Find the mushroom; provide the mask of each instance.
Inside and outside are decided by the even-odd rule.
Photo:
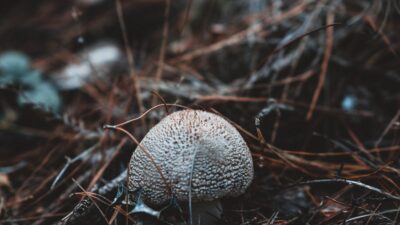
[[[171,114],[163,119],[148,132],[137,147],[130,160],[128,179],[128,190],[133,191],[140,189],[141,200],[150,206],[159,207],[166,204],[173,196],[181,202],[188,202],[190,224],[212,224],[221,217],[222,209],[219,200],[224,197],[237,196],[244,193],[253,179],[253,164],[251,154],[244,140],[234,126],[218,115],[200,110],[183,110]]]

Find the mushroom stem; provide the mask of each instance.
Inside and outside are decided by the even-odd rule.
[[[192,204],[192,218],[189,218],[191,223],[189,224],[194,225],[213,225],[218,224],[218,223],[222,217],[222,211],[223,213],[221,201],[217,200],[213,200],[215,201],[201,202],[197,202]]]

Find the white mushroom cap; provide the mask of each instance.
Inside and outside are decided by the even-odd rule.
[[[200,110],[183,110],[171,114],[162,120],[148,132],[134,152],[130,161],[129,190],[135,190],[141,187],[144,201],[153,205],[160,205],[171,199],[170,191],[181,201],[189,201],[189,189],[191,188],[191,198],[193,202],[211,201],[226,196],[236,196],[242,194],[251,183],[253,176],[253,164],[251,154],[245,142],[237,130],[228,122],[218,115]],[[150,153],[152,160],[145,152]]]

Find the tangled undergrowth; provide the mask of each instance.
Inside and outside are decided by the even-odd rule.
[[[255,165],[255,180],[244,196],[223,200],[224,215],[221,224],[397,224],[400,220],[400,140],[399,136],[400,124],[400,4],[394,0],[278,0],[231,1],[219,0],[86,1],[77,0],[66,3],[45,0],[26,2],[16,0],[1,3],[0,49],[23,52],[31,58],[31,67],[43,72],[46,84],[52,82],[58,89],[63,104],[57,112],[49,110],[39,104],[19,103],[18,96],[28,87],[20,83],[0,84],[0,224],[54,224],[69,213],[82,198],[96,205],[78,224],[134,224],[135,218],[125,206],[111,205],[116,191],[96,193],[90,192],[111,180],[127,167],[129,158],[136,145],[125,134],[102,129],[103,125],[120,123],[133,118],[141,118],[124,126],[139,141],[148,130],[169,112],[179,109],[175,104],[221,114],[236,126],[250,147]],[[100,46],[108,46],[108,57],[112,51],[115,57],[104,63],[93,51]],[[160,106],[142,115],[156,105]]]

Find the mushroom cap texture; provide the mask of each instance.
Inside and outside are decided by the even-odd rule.
[[[251,154],[244,140],[237,130],[228,122],[218,115],[200,110],[183,110],[171,114],[163,119],[148,132],[136,149],[131,158],[128,188],[132,191],[141,188],[143,200],[147,203],[155,206],[163,204],[172,198],[171,193],[180,201],[189,201],[189,192],[191,188],[191,198],[193,202],[209,201],[227,196],[236,196],[242,194],[250,184],[253,178],[253,164]],[[145,152],[150,153],[152,160]],[[161,177],[160,170],[165,179]]]

